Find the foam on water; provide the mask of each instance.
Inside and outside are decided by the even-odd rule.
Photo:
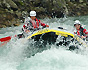
[[[55,45],[51,45],[52,49],[45,50],[42,52],[35,54],[36,55],[29,58],[27,56],[29,53],[27,54],[28,51],[26,51],[27,49],[27,47],[32,47],[31,43],[33,42],[31,41],[27,41],[23,39],[15,39],[17,40],[12,39],[11,41],[4,46],[2,47],[0,47],[0,70],[46,70],[44,69],[49,70],[88,70],[88,50],[83,51],[79,51],[79,53],[78,53],[74,51],[69,51],[63,48],[56,48],[56,46]],[[42,21],[45,23],[49,24],[51,28],[55,28],[56,27],[61,26],[69,30],[71,31],[69,32],[72,32],[73,26],[73,24],[74,20],[78,19],[85,25],[87,26],[84,27],[88,29],[88,24],[87,24],[88,22],[87,20],[88,16],[83,16],[85,17],[71,17],[63,19],[56,19],[58,18],[50,19],[43,19]],[[0,30],[0,38],[7,36],[13,36],[22,32],[19,30],[21,30],[22,24],[21,26],[17,27],[4,28]],[[34,49],[34,51],[30,50],[29,49],[30,53],[31,53],[32,53],[38,49]],[[50,45],[46,45],[49,46],[50,46]],[[62,45],[61,47],[63,47]]]
[[[37,53],[36,55],[32,57],[27,59],[20,64],[20,67],[19,65],[17,69],[20,70],[87,70],[88,68],[88,61],[87,56],[82,55],[74,53],[74,52],[63,50],[65,49],[62,49],[58,48],[60,49],[52,48],[49,50],[47,50],[41,53]],[[54,47],[53,45],[52,47]]]

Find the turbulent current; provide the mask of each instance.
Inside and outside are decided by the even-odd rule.
[[[14,39],[14,35],[21,33],[22,33],[21,30],[23,24],[17,27],[9,27],[0,29],[0,38],[8,36],[13,36],[13,37],[10,42],[9,42],[5,45],[1,47],[0,48],[0,70],[88,70],[88,51],[87,49],[82,51],[79,50],[78,52],[76,51],[72,51],[66,50],[64,47],[66,46],[60,46],[60,48],[59,48],[55,45],[49,45],[48,43],[46,47],[49,49],[39,48],[41,49],[37,48],[36,49],[37,45],[33,46],[33,40],[16,39]],[[87,29],[88,31],[88,16],[81,16],[79,17],[75,17],[59,18],[61,19],[57,18],[50,19],[46,18],[41,20],[43,22],[49,25],[51,29],[52,28],[55,28],[59,26],[61,26],[73,33],[74,26],[73,25],[74,21],[76,20],[80,20],[81,24],[82,22],[83,27]],[[42,50],[44,49],[44,51],[40,51]],[[39,50],[39,52],[36,51]],[[52,48],[49,48],[50,47]]]

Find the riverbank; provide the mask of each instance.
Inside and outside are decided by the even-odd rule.
[[[50,17],[48,18],[58,17],[56,18],[64,17],[64,15],[69,16],[79,16],[88,15],[88,2],[80,0],[79,2],[77,1],[78,2],[71,0],[72,1],[68,0],[64,1],[66,0],[41,0],[43,1],[39,0],[2,0],[4,1],[0,0],[0,28],[7,27],[15,26],[19,26],[20,24],[24,19],[24,18],[22,17],[29,16],[29,12],[32,10],[35,10],[37,13],[37,17],[40,18]]]

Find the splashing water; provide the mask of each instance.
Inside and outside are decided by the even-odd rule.
[[[26,41],[23,39],[15,39],[17,40],[12,39],[11,41],[4,46],[2,47],[0,47],[0,70],[36,70],[34,69],[39,70],[46,70],[44,69],[49,70],[88,70],[88,51],[86,50],[82,52],[80,50],[79,53],[77,53],[74,51],[69,51],[63,48],[57,48],[56,45],[47,45],[47,48],[49,48],[49,49],[44,49],[44,51],[42,51],[37,48],[34,48],[37,46],[33,46],[33,41],[31,40]],[[85,27],[88,31],[88,22],[87,20],[88,16],[84,16],[82,17],[70,17],[62,19],[55,18],[51,19],[48,19],[46,18],[42,20],[43,22],[49,24],[50,26],[50,28],[54,28],[60,26],[64,27],[65,28],[71,32],[72,32],[73,28],[73,26],[74,20],[79,19],[83,25],[87,25]],[[12,36],[16,35],[17,34],[21,33],[21,29],[22,25],[18,27],[12,27],[2,28],[0,31],[0,38],[11,35]],[[31,56],[27,56],[30,54],[31,55],[35,54],[33,53],[37,53],[35,55],[30,57]],[[37,52],[38,49],[41,52]],[[48,47],[52,47],[50,48]],[[30,50],[27,50],[28,49]],[[28,58],[29,57],[31,58]]]

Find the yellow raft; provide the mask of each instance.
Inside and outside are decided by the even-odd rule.
[[[85,41],[78,37],[78,36],[66,31],[67,30],[60,30],[62,29],[57,30],[53,29],[43,29],[38,31],[36,32],[35,32],[31,35],[26,38],[28,39],[33,38],[37,39],[40,38],[41,35],[45,35],[44,38],[47,37],[48,38],[52,36],[53,37],[55,37],[55,39],[52,39],[55,41],[57,37],[57,36],[61,35],[60,36],[68,37],[69,36],[76,39],[77,41],[85,47],[87,47],[87,43],[85,43]]]
[[[34,36],[43,34],[51,32],[55,32],[55,35],[59,35],[67,37],[70,36],[74,37],[74,35],[68,32],[61,31],[52,29],[42,29],[44,30],[39,30],[39,31],[35,33],[30,36],[27,37],[27,39],[29,39]]]

